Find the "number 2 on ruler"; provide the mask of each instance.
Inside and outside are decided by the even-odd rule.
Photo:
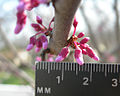
[[[89,84],[88,81],[89,83],[89,78],[87,77],[83,77],[83,85],[89,85]]]

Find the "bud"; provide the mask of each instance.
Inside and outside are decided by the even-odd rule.
[[[83,58],[82,51],[78,46],[75,50],[75,54],[74,55],[76,60],[78,64],[83,65],[84,61]]]
[[[80,38],[82,38],[85,34],[82,32],[80,32],[77,37]]]
[[[31,36],[33,37],[30,37],[30,44],[31,44],[35,45],[36,41],[36,40],[35,36]]]
[[[75,19],[77,18],[74,18],[73,26],[76,28],[78,23],[79,22]]]
[[[28,44],[27,48],[25,49],[28,51],[29,51],[35,46],[32,44]]]
[[[47,49],[48,45],[48,41],[46,35],[42,35],[41,37],[40,35],[40,41],[41,39],[43,49]]]
[[[97,61],[99,61],[99,58],[91,47],[86,47],[86,49],[88,56],[92,58]]]
[[[42,18],[40,16],[36,16],[36,19],[38,23],[42,25]]]
[[[23,27],[21,24],[17,24],[14,31],[15,34],[19,34]]]
[[[88,43],[87,42],[91,39],[88,37],[83,38],[80,42],[82,44]]]
[[[65,59],[68,55],[69,51],[68,47],[65,47],[65,49],[64,47],[56,58],[55,61],[58,62],[59,62]]]
[[[35,31],[41,31],[41,26],[40,28],[39,24],[32,23],[31,26],[33,27]]]

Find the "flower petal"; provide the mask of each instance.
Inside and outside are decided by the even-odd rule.
[[[47,49],[48,45],[48,41],[46,35],[42,35],[41,37],[40,35],[40,39],[42,43],[42,47],[45,49]]]
[[[20,2],[18,6],[17,7],[18,12],[21,13],[24,11],[25,7],[25,3],[24,2]]]
[[[33,37],[30,37],[30,44],[31,44],[35,45],[36,41],[36,37],[35,36],[31,36]]]
[[[77,22],[76,17],[74,17],[73,27],[74,26],[76,28],[78,24],[78,20]]]
[[[42,24],[42,18],[40,16],[36,16],[36,19],[39,24]]]
[[[61,60],[65,60],[63,59],[67,57],[69,52],[69,48],[68,47],[64,47],[61,51],[57,57],[55,61],[58,62],[63,61]]]
[[[32,23],[31,25],[34,29],[36,31],[41,31],[41,28],[39,24]]]
[[[93,58],[94,60],[99,61],[99,58],[91,47],[86,47],[86,51],[87,51],[89,57]]]
[[[19,24],[17,24],[14,31],[15,34],[19,34],[22,29],[23,29],[23,25]]]
[[[64,58],[66,58],[69,52],[69,48],[68,47],[64,47],[61,51],[59,55],[63,57]]]
[[[36,53],[38,53],[41,49],[42,48],[36,47],[35,50]]]
[[[59,55],[58,55],[55,60],[56,62],[60,62],[61,61],[65,59],[61,56]]]
[[[80,48],[76,48],[75,51],[75,56],[74,54],[76,61],[79,63],[77,64],[83,65],[84,61],[83,59],[82,50]]]
[[[82,44],[88,43],[87,42],[91,39],[88,37],[83,38],[80,42]]]
[[[33,44],[29,44],[26,49],[28,51],[29,51],[35,46]]]
[[[36,60],[37,61],[42,61],[41,57],[38,57],[37,55]]]
[[[85,34],[82,32],[80,32],[77,37],[80,38],[82,38]]]

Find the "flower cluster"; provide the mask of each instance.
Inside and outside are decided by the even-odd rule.
[[[67,46],[64,47],[56,58],[55,60],[56,62],[60,62],[61,61],[65,59],[63,58],[66,58],[70,51],[69,50],[69,46],[71,46],[74,50],[75,48],[74,56],[76,60],[78,63],[78,64],[82,65],[84,62],[83,58],[83,54],[86,55],[87,55],[93,59],[97,61],[99,60],[99,58],[93,50],[88,44],[85,44],[91,39],[88,37],[84,37],[80,42],[76,41],[79,39],[77,38],[82,38],[84,35],[84,33],[82,32],[79,33],[78,36],[75,35],[76,29],[78,23],[76,19],[77,18],[74,18],[73,27],[74,25],[74,30],[73,34],[69,40],[68,41],[68,42]]]
[[[17,23],[14,31],[16,35],[17,34],[20,33],[21,29],[22,30],[26,23],[26,17],[27,17],[24,11],[26,10],[30,10],[29,11],[33,9],[33,8],[38,6],[40,4],[49,4],[49,0],[20,0],[19,4],[17,8],[17,15],[16,13],[17,19]]]
[[[68,40],[66,45],[61,51],[58,55],[55,60],[57,62],[59,62],[63,60],[68,56],[69,52],[70,52],[69,47],[71,47],[75,50],[74,55],[75,58],[78,63],[78,64],[82,65],[84,62],[83,58],[83,54],[86,55],[87,55],[93,59],[97,61],[99,60],[99,58],[94,51],[87,43],[90,39],[89,37],[84,37],[84,34],[85,33],[81,32],[76,36],[76,34],[75,36],[76,30],[78,23],[75,17],[74,19],[73,25],[74,27],[74,31],[72,36]],[[35,45],[35,53],[40,52],[41,48],[46,49],[48,48],[48,43],[47,36],[50,36],[51,39],[52,35],[52,32],[53,28],[51,27],[51,23],[54,22],[54,17],[49,24],[48,28],[46,28],[43,24],[42,20],[40,16],[36,16],[36,19],[37,23],[32,23],[31,25],[34,29],[36,32],[36,34],[31,37],[30,36],[30,41],[26,49],[28,51],[29,51],[34,48]],[[24,11],[27,10],[31,10],[35,7],[36,7],[40,4],[49,4],[50,0],[20,0],[20,2],[17,8],[17,22],[15,30],[15,34],[21,33],[19,32],[22,30],[26,23],[26,17],[27,17]],[[48,58],[47,61],[53,61],[53,55],[48,54]],[[41,61],[41,59],[40,57],[36,57],[36,60]],[[76,41],[79,39],[77,38],[83,38],[80,42]]]
[[[36,19],[37,23],[32,23],[31,25],[37,33],[31,37],[30,38],[30,42],[27,47],[26,49],[28,50],[26,51],[30,51],[36,44],[35,52],[38,52],[42,49],[40,48],[47,49],[48,45],[47,35],[48,36],[52,37],[51,36],[53,27],[52,29],[51,27],[51,23],[54,22],[54,17],[49,24],[49,27],[47,28],[42,24],[42,20],[40,16],[36,16]]]

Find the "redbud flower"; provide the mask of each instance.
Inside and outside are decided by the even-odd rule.
[[[74,30],[73,35],[75,35],[77,24],[78,26],[78,20],[77,22],[76,17],[74,17],[74,23],[73,21]]]
[[[14,32],[16,34],[20,33],[20,32],[23,28],[26,22],[26,15],[24,13],[24,8],[21,7],[24,7],[24,4],[22,3],[21,2],[17,9],[18,11],[16,15],[17,17],[17,22]]]
[[[37,61],[42,61],[41,57],[38,57],[37,55],[36,60]]]
[[[35,46],[32,44],[28,44],[27,48],[25,49],[28,51],[29,51]]]
[[[18,9],[19,13],[22,13],[24,11],[25,7],[25,3],[22,2],[21,1],[17,7],[17,11]]]
[[[36,39],[33,35],[30,39],[30,42],[27,47],[26,50],[29,51],[33,48],[36,42]]]
[[[40,24],[42,25],[42,20],[40,16],[36,16],[36,21]]]
[[[83,65],[84,61],[83,59],[82,50],[78,47],[76,47],[75,51],[75,55],[74,55],[76,60],[78,64]]]
[[[88,37],[83,38],[80,42],[82,44],[88,43],[87,42],[91,39]]]
[[[76,21],[76,16],[74,19],[73,26],[76,27],[77,27],[78,23],[77,19]]]
[[[37,39],[36,41],[36,45],[35,52],[37,53],[41,50],[42,46],[42,43],[40,39]]]
[[[53,56],[54,55],[48,54],[48,59],[45,61],[52,62],[54,61]]]
[[[30,38],[30,42],[26,49],[29,51],[35,46],[33,45],[36,45],[35,52],[37,53],[42,49],[40,48],[47,49],[48,45],[48,43],[47,36],[51,36],[52,29],[48,28],[45,27],[42,23],[42,19],[38,16],[37,15],[36,19],[39,24],[32,23],[31,25],[35,30],[36,31],[38,32]],[[53,23],[53,18],[52,21]]]
[[[20,33],[20,32],[24,27],[26,23],[26,14],[23,12],[26,10],[31,10],[35,7],[39,6],[39,4],[47,4],[51,1],[47,0],[20,0],[20,2],[17,8],[17,22],[14,32],[16,34]],[[39,27],[38,29],[36,27],[37,32],[38,31]],[[40,22],[42,22],[40,24],[43,22],[39,21]]]
[[[80,38],[82,38],[84,35],[84,33],[82,32],[80,32],[77,37]]]
[[[69,48],[68,47],[64,47],[56,58],[55,61],[57,62],[61,62],[59,61],[65,60],[63,59],[67,57],[69,52]]]
[[[42,47],[45,49],[47,49],[48,45],[48,41],[46,36],[45,35],[41,35],[43,36],[40,36],[40,39],[42,43]]]
[[[23,25],[22,25],[18,23],[15,28],[14,33],[17,34],[23,29]]]
[[[31,25],[34,29],[36,31],[41,31],[42,28],[41,28],[39,24],[32,23]]]
[[[81,32],[77,35],[79,36],[75,36],[76,28],[78,23],[76,19],[77,18],[74,18],[73,27],[74,25],[74,30],[73,34],[67,42],[67,49],[70,45],[74,50],[75,48],[75,52],[74,56],[78,64],[82,65],[84,62],[83,58],[83,54],[86,55],[87,55],[97,61],[99,60],[99,58],[95,53],[91,47],[90,48],[88,44],[85,44],[91,39],[88,37],[86,37],[81,40],[80,43],[78,42],[77,41],[78,38],[81,38],[85,35],[83,34],[85,33]],[[64,50],[62,48],[62,50],[57,57],[55,61],[60,62],[58,61],[62,61],[65,57],[61,55],[65,54]]]
[[[99,58],[96,54],[91,47],[86,47],[86,51],[87,51],[89,57],[93,58],[94,60],[99,61]]]

